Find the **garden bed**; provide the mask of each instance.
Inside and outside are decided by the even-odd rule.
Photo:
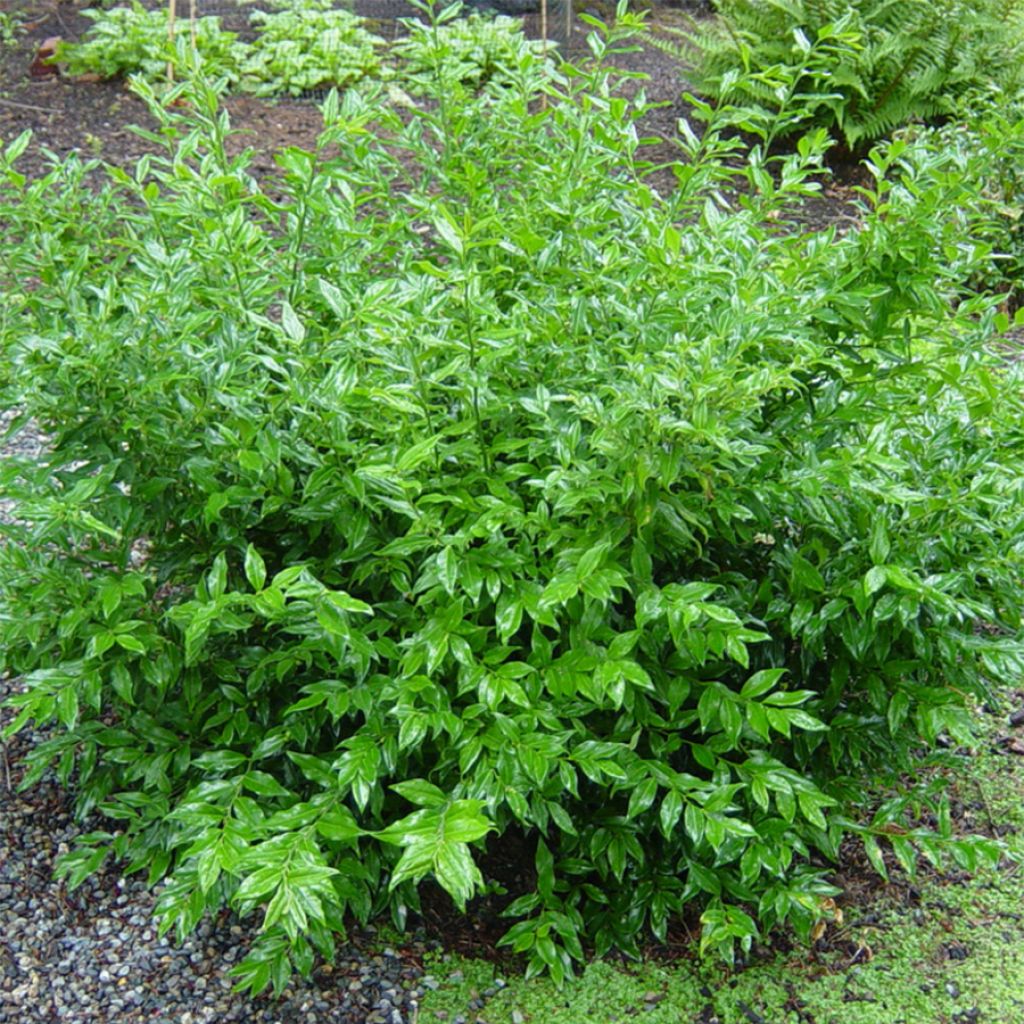
[[[11,139],[25,129],[33,130],[37,144],[24,158],[22,170],[30,175],[43,173],[47,164],[42,147],[61,157],[73,151],[121,166],[130,165],[153,148],[130,130],[128,126],[154,127],[145,106],[120,79],[105,81],[75,79],[56,73],[35,79],[28,73],[40,43],[56,34],[69,42],[81,38],[91,23],[75,5],[61,0],[21,0],[27,29],[10,46],[0,47],[0,138]],[[249,96],[227,96],[224,103],[234,126],[244,132],[232,144],[256,146],[258,153],[253,169],[268,174],[275,170],[272,153],[287,146],[312,147],[322,122],[317,106],[323,90],[314,98],[283,97],[265,100]],[[653,165],[669,164],[680,156],[675,140],[678,119],[692,119],[692,110],[680,95],[685,85],[678,60],[655,47],[638,41],[635,52],[622,56],[620,65],[646,75],[642,85],[654,107],[641,124],[648,142],[640,152]],[[851,223],[855,186],[862,181],[862,172],[857,162],[837,164],[834,177],[817,196],[807,198],[799,215],[802,223],[817,230],[833,223],[843,226]],[[661,19],[674,26],[687,16],[706,17],[706,6],[699,0],[689,6],[654,7],[652,25]],[[670,169],[654,174],[658,189],[667,191],[676,185]],[[570,51],[581,53],[586,26],[576,21]],[[367,17],[381,14],[367,7]]]

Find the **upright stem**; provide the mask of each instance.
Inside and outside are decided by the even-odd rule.
[[[302,268],[302,255],[308,219],[310,194],[314,186],[321,147],[319,142],[310,163],[310,172],[301,197],[301,210],[296,232],[294,238],[294,254],[291,272],[288,300],[293,306],[298,292],[299,280]]]
[[[462,267],[463,275],[463,311],[467,343],[469,350],[471,372],[473,376],[471,395],[477,439],[485,469],[489,472],[492,468],[481,416],[479,398],[479,390],[476,380],[476,371],[478,359],[477,342],[474,319],[472,314],[470,290],[470,278],[466,263],[463,259]]]
[[[431,12],[431,24],[433,47],[434,74],[443,134],[445,168],[449,168],[451,152],[451,133],[446,96],[446,90],[442,72],[441,43],[436,12],[432,7]]]

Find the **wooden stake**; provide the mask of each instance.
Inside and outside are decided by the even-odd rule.
[[[190,34],[191,44],[193,52],[194,57],[197,49],[197,30],[196,25],[197,7],[196,0],[189,0]]]
[[[175,40],[176,6],[176,0],[169,0],[168,15],[168,34],[171,51],[171,55],[167,65],[167,78],[169,84],[173,84],[174,78],[174,66],[173,59]]]
[[[548,55],[548,13],[547,0],[541,0],[541,31],[543,43],[542,46],[542,60],[546,62]],[[547,105],[547,96],[545,91],[541,98],[541,109],[546,111]]]

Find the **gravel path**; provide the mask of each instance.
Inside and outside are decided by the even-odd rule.
[[[45,781],[21,797],[4,788],[0,804],[3,832],[0,842],[0,1022],[12,1024],[97,1021],[106,1024],[205,1024],[239,1022],[404,1024],[415,1019],[420,989],[419,971],[409,962],[410,950],[373,952],[372,936],[341,949],[333,969],[323,964],[309,983],[297,979],[278,1001],[233,994],[226,972],[244,953],[250,932],[231,918],[203,922],[196,933],[180,947],[158,937],[151,916],[153,897],[140,881],[120,878],[115,869],[98,875],[71,894],[52,878],[54,858],[70,846],[79,830],[72,818],[66,797],[54,780]],[[18,737],[8,753],[16,783],[18,758],[34,737]]]
[[[70,798],[51,775],[24,793],[17,792],[23,758],[44,733],[26,728],[0,749],[0,1024],[76,1024],[96,1021],[105,1024],[258,1024],[415,1024],[422,990],[437,985],[420,967],[429,944],[415,937],[398,950],[385,948],[371,928],[340,948],[334,965],[320,964],[309,982],[296,977],[280,999],[233,994],[227,971],[246,953],[254,927],[227,914],[203,924],[182,946],[169,937],[158,938],[152,915],[154,896],[138,878],[121,878],[115,864],[71,893],[52,876],[56,857],[73,846],[76,835],[104,826],[100,820],[75,822]],[[0,450],[0,455],[38,456],[46,443],[39,431],[25,430]],[[0,704],[14,690],[14,681],[0,678]],[[0,413],[0,437],[16,413]],[[9,709],[0,709],[0,729],[14,716]],[[10,518],[13,510],[0,499],[0,518]]]

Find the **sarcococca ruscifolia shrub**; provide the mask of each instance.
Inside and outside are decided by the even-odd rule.
[[[0,550],[0,661],[21,679],[13,724],[54,723],[31,757],[28,785],[52,765],[108,830],[88,833],[61,868],[77,884],[112,854],[157,882],[162,923],[184,933],[219,906],[262,915],[263,936],[236,973],[257,990],[328,954],[346,919],[416,911],[419,881],[432,877],[465,907],[489,877],[489,855],[511,834],[530,851],[535,885],[508,904],[508,945],[560,978],[589,950],[634,950],[694,902],[703,909],[703,945],[727,955],[780,922],[808,932],[830,891],[826,865],[852,830],[882,870],[882,840],[904,865],[950,853],[968,866],[997,847],[902,822],[898,802],[873,820],[859,813],[865,785],[945,734],[964,740],[987,674],[1018,669],[1022,448],[1020,371],[993,352],[994,304],[961,291],[985,256],[953,214],[967,180],[941,151],[877,150],[859,226],[843,235],[780,230],[790,205],[812,190],[825,135],[810,137],[770,175],[759,149],[746,162],[747,198],[730,205],[721,196],[734,175],[718,127],[688,141],[675,192],[659,196],[642,177],[632,103],[602,62],[565,75],[528,53],[508,78],[397,117],[377,95],[330,97],[316,150],[284,149],[273,182],[253,177],[250,151],[228,155],[228,122],[210,88],[184,84],[194,108],[153,105],[164,150],[92,189],[97,167],[69,158],[32,183],[14,169],[27,137],[10,144],[0,168],[5,209],[0,320],[4,396],[52,438],[41,462],[6,460],[0,480],[19,510]],[[618,38],[595,35],[599,58]]]

